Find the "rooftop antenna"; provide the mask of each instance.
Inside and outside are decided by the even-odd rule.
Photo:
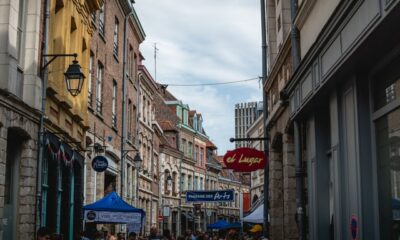
[[[157,47],[157,43],[154,43],[154,79],[156,83],[157,81],[157,53],[159,49]]]

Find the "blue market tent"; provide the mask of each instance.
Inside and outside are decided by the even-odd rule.
[[[220,220],[212,224],[209,224],[207,227],[211,229],[224,229],[230,224],[224,220]]]
[[[117,193],[113,191],[107,195],[103,198],[91,204],[85,205],[83,209],[85,213],[85,220],[98,222],[123,223],[130,223],[133,218],[137,218],[139,212],[140,218],[144,217],[145,213],[142,209],[136,208],[132,206],[127,203],[117,195]]]
[[[229,225],[224,228],[241,228],[242,227],[240,222],[234,222],[229,224],[227,224]]]
[[[82,208],[85,210],[101,211],[118,212],[138,212],[142,214],[146,213],[141,209],[136,208],[132,206],[127,203],[121,198],[119,197],[115,191],[113,191],[101,199],[91,204],[86,205]]]

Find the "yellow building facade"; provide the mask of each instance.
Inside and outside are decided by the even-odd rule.
[[[90,14],[100,8],[104,0],[93,0],[89,1],[81,0],[76,0],[62,1],[58,0],[56,1],[51,1],[50,10],[49,32],[48,43],[48,54],[78,54],[77,59],[85,76],[89,75],[89,68],[90,46],[91,36],[94,30],[90,20]],[[48,66],[48,83],[46,109],[46,114],[51,122],[57,126],[58,130],[64,131],[83,147],[85,137],[84,133],[88,126],[88,114],[87,110],[88,88],[87,81],[84,81],[81,93],[77,96],[73,96],[68,92],[64,78],[64,72],[72,62],[73,57],[60,57]]]
[[[85,132],[89,128],[88,115],[88,84],[85,79],[81,92],[76,96],[72,96],[68,90],[64,74],[75,57],[59,56],[45,68],[44,81],[46,83],[45,128],[43,135],[43,156],[38,161],[42,161],[41,178],[40,226],[48,227],[50,231],[60,235],[64,239],[77,239],[82,228],[82,216],[84,184],[84,162]],[[43,37],[44,41],[43,54],[77,54],[77,60],[84,75],[89,76],[89,64],[91,39],[94,28],[91,22],[91,15],[102,6],[104,0],[49,0],[47,7],[49,11],[48,18],[43,18],[48,25],[47,29],[43,29]],[[51,61],[52,57],[47,57],[47,61]]]

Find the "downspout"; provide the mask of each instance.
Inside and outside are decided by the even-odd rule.
[[[266,32],[266,7],[265,0],[260,0],[261,10],[261,22],[262,44],[262,72],[263,94],[263,103],[264,137],[264,152],[266,159],[268,156],[268,131],[267,127],[268,111],[267,106],[268,108],[268,98],[267,93],[264,87],[266,85],[267,73],[267,55]],[[264,168],[264,189],[263,193],[264,197],[264,202],[263,225],[263,236],[268,239],[269,235],[269,223],[268,219],[269,213],[269,164],[266,164]]]
[[[37,145],[38,149],[38,156],[37,175],[36,198],[36,205],[35,228],[35,234],[42,225],[41,217],[42,191],[42,172],[44,144],[44,127],[46,100],[47,77],[46,73],[42,69],[45,60],[42,56],[48,53],[48,44],[47,44],[49,36],[49,26],[50,4],[50,0],[45,0],[44,4],[45,8],[43,23],[43,33],[42,50],[40,62],[40,75],[42,86],[42,96],[41,103],[40,118],[38,136],[38,141]]]
[[[124,168],[126,153],[125,149],[126,141],[126,133],[127,129],[126,122],[126,112],[127,106],[126,102],[127,94],[127,88],[126,84],[127,80],[126,71],[127,65],[126,67],[127,57],[127,30],[128,20],[132,12],[132,10],[130,13],[125,16],[124,27],[124,41],[123,52],[124,50],[123,57],[123,89],[122,110],[122,117],[121,122],[122,126],[121,143],[121,165],[120,194],[123,199],[124,195],[123,197],[124,185],[124,179],[125,175],[124,172]]]
[[[292,70],[294,73],[300,63],[300,34],[298,29],[296,25],[295,24],[295,18],[297,14],[298,6],[298,0],[291,0],[291,45],[292,65]]]
[[[296,213],[299,232],[299,240],[306,240],[306,224],[305,219],[304,196],[304,174],[302,158],[301,145],[301,136],[299,123],[296,121],[294,121],[294,135],[295,145],[296,175],[296,197],[297,211]]]

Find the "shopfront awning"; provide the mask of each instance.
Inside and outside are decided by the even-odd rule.
[[[247,216],[243,218],[243,222],[258,223],[263,223],[264,219],[264,205],[262,204],[258,207],[251,213]]]

